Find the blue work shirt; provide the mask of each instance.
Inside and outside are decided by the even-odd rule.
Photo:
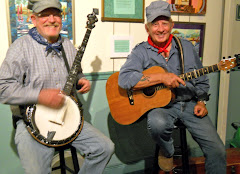
[[[179,75],[181,74],[180,54],[178,50],[178,47],[174,39],[172,41],[172,45],[169,56],[168,61],[166,61],[162,54],[158,54],[158,50],[152,46],[147,42],[143,42],[139,44],[133,49],[131,53],[127,58],[125,64],[121,67],[118,82],[120,87],[126,89],[130,89],[136,85],[139,82],[143,75],[142,72],[147,69],[153,66],[160,66],[169,72]],[[194,99],[203,98],[200,96],[207,96],[209,89],[209,81],[207,76],[204,75],[196,79],[193,79],[189,81],[186,81],[186,86],[181,85],[177,88],[175,88],[176,101],[185,101]],[[191,72],[203,68],[202,64],[191,42],[182,38],[181,40],[184,56],[184,73]]]

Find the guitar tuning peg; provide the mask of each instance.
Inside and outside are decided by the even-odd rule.
[[[93,12],[97,15],[99,14],[99,9],[97,8],[93,8]]]
[[[225,57],[222,58],[225,59]]]
[[[228,58],[231,58],[231,56],[228,56]]]
[[[230,73],[230,71],[227,71],[227,73]]]

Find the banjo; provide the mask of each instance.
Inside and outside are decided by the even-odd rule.
[[[36,104],[28,106],[26,110],[25,121],[28,131],[35,140],[44,145],[54,147],[62,146],[67,144],[73,141],[80,133],[82,129],[83,125],[83,120],[82,110],[77,101],[71,94],[75,83],[77,79],[77,75],[80,68],[82,57],[83,55],[92,30],[95,26],[95,22],[97,22],[98,9],[93,9],[93,11],[91,14],[87,15],[88,19],[86,28],[87,28],[82,44],[78,48],[78,50],[64,87],[63,92],[66,96],[65,97],[65,101],[63,105],[60,109],[54,109],[40,104]]]

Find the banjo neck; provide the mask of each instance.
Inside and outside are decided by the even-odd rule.
[[[94,9],[92,14],[90,14],[86,17],[88,17],[87,26],[86,25],[87,30],[86,32],[83,40],[81,46],[78,47],[78,50],[72,66],[69,72],[69,74],[67,80],[63,89],[64,94],[68,96],[70,96],[74,85],[76,82],[78,73],[81,66],[81,61],[84,53],[92,30],[95,26],[95,22],[99,21],[98,20],[96,16],[98,13],[98,9]]]
[[[83,40],[82,44],[79,48],[72,66],[69,72],[69,74],[67,80],[63,89],[64,94],[68,96],[70,96],[71,93],[74,85],[76,82],[78,73],[81,66],[81,61],[87,44],[91,33],[91,29],[87,28],[87,30]]]

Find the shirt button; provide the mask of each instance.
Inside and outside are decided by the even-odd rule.
[[[54,67],[53,72],[56,72],[56,68],[55,69]]]

